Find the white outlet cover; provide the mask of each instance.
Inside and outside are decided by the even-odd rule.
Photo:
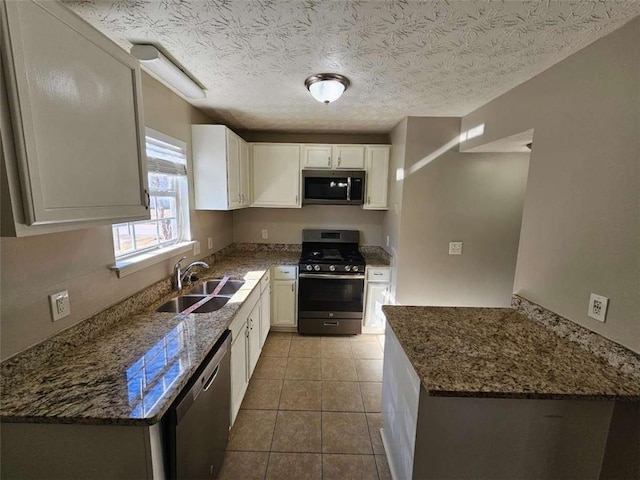
[[[449,242],[449,254],[452,255],[461,255],[462,253],[463,246],[463,242]]]
[[[208,249],[211,250],[213,249],[213,237],[208,237]]]
[[[590,297],[588,311],[588,315],[589,317],[604,323],[606,319],[607,308],[609,299],[600,295],[595,294],[591,292]]]
[[[195,255],[199,255],[201,252],[200,242],[196,240],[193,246],[193,254]]]
[[[54,322],[69,315],[70,315],[70,304],[68,290],[64,290],[55,294],[49,295],[49,301],[51,309],[52,319]]]
[[[266,229],[262,229],[261,233],[262,239],[268,239],[268,230]]]

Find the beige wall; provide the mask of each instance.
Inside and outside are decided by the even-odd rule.
[[[396,289],[398,245],[399,240],[402,208],[403,180],[398,178],[398,171],[404,169],[404,165],[406,149],[408,118],[405,118],[394,128],[390,135],[391,145],[392,143],[389,174],[389,196],[388,198],[389,210],[384,214],[382,235],[383,239],[382,246],[393,256],[392,267],[392,273],[390,291],[393,300],[396,294]],[[389,237],[389,246],[386,242],[387,237]]]
[[[395,282],[395,298],[401,304],[463,306],[508,306],[511,299],[529,158],[529,154],[484,153],[462,154],[457,152],[457,139],[460,129],[460,118],[434,118],[408,117],[406,125],[404,173],[401,202]],[[449,241],[464,241],[463,255],[448,255]],[[401,123],[396,130],[402,131],[405,127]],[[388,215],[392,218],[396,215],[391,210]],[[391,219],[384,226],[394,224]],[[395,235],[391,227],[389,235]]]
[[[303,228],[354,229],[360,231],[360,243],[364,245],[381,245],[381,235],[384,212],[380,211],[366,211],[357,206],[347,206],[308,205],[298,209],[279,209],[253,208],[234,211],[233,225],[234,229],[234,241],[240,243],[301,243],[301,232]],[[269,238],[264,241],[261,237],[261,229],[267,229]]]
[[[465,143],[465,147],[472,147],[530,129],[535,128],[514,292],[635,351],[640,353],[640,152],[638,138],[640,127],[640,18],[630,23],[465,117],[462,123],[462,131],[484,122],[484,135]],[[590,291],[610,298],[607,320],[604,324],[587,317]]]
[[[1,331],[0,355],[3,360],[110,306],[168,275],[175,258],[120,279],[107,267],[114,262],[111,226],[96,228],[22,238],[4,238],[0,239],[1,293],[0,327]],[[187,103],[148,75],[143,74],[143,98],[146,125],[152,128],[187,142],[190,149],[190,123],[207,123],[210,119],[197,111]],[[200,240],[202,247],[200,258],[233,242],[232,214],[228,212],[196,212],[191,210],[191,227],[193,239]],[[71,315],[55,323],[51,321],[47,296],[64,289],[70,290]],[[207,236],[214,237],[214,250],[207,250]]]

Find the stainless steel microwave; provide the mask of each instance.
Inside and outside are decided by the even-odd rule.
[[[365,171],[329,170],[302,170],[303,190],[302,194],[303,204],[346,205],[362,205],[364,197]]]

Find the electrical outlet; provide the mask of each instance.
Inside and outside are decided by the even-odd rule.
[[[268,230],[266,229],[262,229],[261,233],[262,239],[268,239]]]
[[[200,242],[196,240],[193,246],[193,255],[199,255],[201,252]]]
[[[51,310],[52,315],[52,319],[54,322],[69,315],[70,313],[70,304],[68,291],[64,290],[55,294],[49,295],[49,299]]]
[[[462,254],[463,242],[449,242],[449,254],[452,255],[460,255]]]
[[[605,297],[592,293],[591,292],[590,297],[588,311],[588,316],[594,319],[604,323],[606,319],[606,315],[608,304],[609,299]]]
[[[211,250],[213,249],[213,237],[208,237],[208,249]]]

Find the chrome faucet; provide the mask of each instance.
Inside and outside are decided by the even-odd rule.
[[[184,280],[188,280],[186,281],[191,284],[190,277],[191,270],[195,267],[209,268],[209,266],[206,262],[198,261],[193,262],[186,267],[183,272],[181,269],[181,262],[187,258],[183,257],[174,265],[173,285],[174,291],[179,291],[182,289]]]

